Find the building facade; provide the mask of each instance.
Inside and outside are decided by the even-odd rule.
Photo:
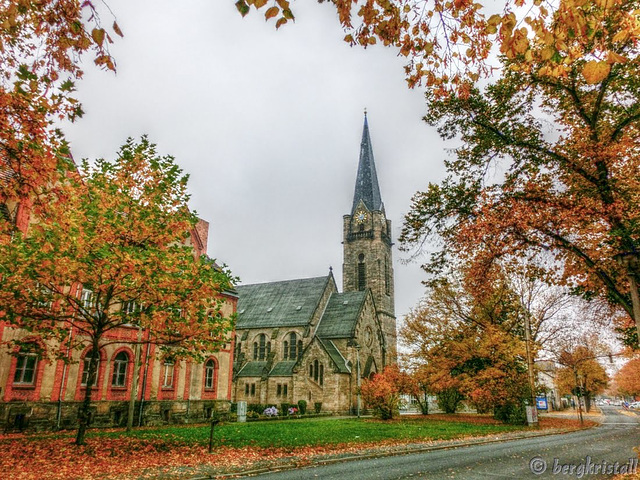
[[[361,380],[381,371],[385,365],[396,362],[396,323],[394,311],[391,223],[386,217],[378,182],[366,114],[364,124],[353,202],[350,213],[343,217],[343,292],[339,293],[332,271],[327,276],[241,286],[237,288],[239,296],[234,363],[233,401],[264,404],[293,404],[304,399],[310,407],[319,404],[322,411],[338,413],[354,413],[357,407],[356,389]]]
[[[67,349],[67,357],[55,360],[40,358],[35,353],[27,353],[0,351],[0,417],[4,430],[29,428],[42,429],[76,427],[78,412],[87,388],[92,388],[91,426],[121,426],[127,422],[133,382],[136,377],[136,399],[134,405],[134,425],[204,421],[216,411],[229,409],[232,391],[232,364],[233,335],[223,350],[207,355],[202,363],[186,360],[168,360],[152,342],[140,348],[140,364],[135,364],[136,353],[133,343],[146,337],[149,333],[134,326],[124,326],[108,332],[103,337],[104,346],[99,351],[98,375],[93,385],[87,385],[90,346],[81,350]],[[2,203],[0,213],[26,233],[29,225],[29,209],[22,206]],[[209,224],[201,220],[192,231],[187,242],[198,256],[206,254]],[[0,344],[24,338],[27,332],[0,321]],[[236,312],[237,296],[236,292],[224,292],[221,314],[227,318]],[[70,328],[65,344],[72,345],[83,339],[81,332]]]

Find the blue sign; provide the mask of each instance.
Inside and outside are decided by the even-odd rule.
[[[545,397],[536,397],[536,403],[537,409],[542,410],[548,410],[547,398]]]

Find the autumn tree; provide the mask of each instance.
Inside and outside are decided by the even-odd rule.
[[[67,356],[67,336],[76,339],[68,348],[75,349],[91,346],[87,384],[92,385],[96,376],[100,349],[111,342],[121,342],[107,335],[120,327],[137,327],[142,334],[137,336],[138,342],[158,344],[174,357],[200,357],[227,342],[232,322],[220,315],[220,293],[231,287],[232,278],[228,272],[206,256],[197,256],[189,243],[190,233],[199,219],[188,207],[187,178],[171,157],[158,155],[154,146],[144,136],[138,143],[129,138],[115,161],[97,160],[94,165],[83,162],[79,174],[68,178],[58,190],[59,194],[46,211],[48,218],[35,218],[27,233],[16,232],[9,243],[0,245],[0,318],[23,333],[9,342],[9,349],[36,349],[39,354]],[[77,443],[82,444],[88,423],[92,389],[88,387],[80,410]]]
[[[74,120],[82,115],[82,109],[74,95],[75,83],[83,74],[80,61],[82,54],[92,52],[96,65],[114,71],[115,65],[107,46],[113,41],[111,35],[123,35],[116,22],[105,28],[92,1],[64,0],[43,0],[37,1],[15,0],[1,2],[0,7],[0,203],[4,211],[0,218],[0,235],[10,233],[15,227],[14,220],[18,208],[46,208],[49,204],[47,196],[51,189],[58,187],[60,177],[73,170],[73,164],[69,160],[69,151],[61,131],[56,128],[54,122],[63,119]],[[6,236],[0,236],[0,241],[5,241]]]
[[[430,273],[440,271],[449,257],[456,257],[472,266],[471,273],[480,279],[503,257],[539,258],[551,255],[546,263],[550,281],[568,287],[587,298],[603,298],[627,312],[633,318],[640,236],[636,213],[639,209],[638,154],[640,108],[637,72],[637,31],[629,32],[629,21],[636,25],[634,2],[564,2],[554,11],[544,16],[545,22],[524,21],[541,35],[532,38],[518,34],[522,40],[501,57],[502,75],[483,89],[473,88],[457,96],[439,97],[428,93],[429,113],[424,120],[438,128],[443,138],[461,141],[453,158],[445,161],[449,174],[441,184],[432,184],[414,196],[410,213],[406,217],[401,241],[407,250],[422,245],[424,241],[437,236],[445,245],[424,265]]]
[[[608,376],[605,370],[597,360],[608,355],[599,353],[595,349],[588,345],[576,345],[568,347],[560,352],[557,361],[562,367],[557,370],[555,382],[558,389],[562,394],[568,394],[570,393],[579,397],[584,397],[586,410],[589,411],[591,406],[591,402],[594,396],[604,392],[608,384]]]
[[[387,365],[381,373],[374,374],[372,379],[364,379],[360,387],[360,391],[365,405],[373,410],[374,415],[384,420],[392,419],[398,413],[401,400],[400,394],[409,394],[411,389],[411,380],[407,373],[400,370],[397,365]]]
[[[429,293],[420,306],[409,315],[401,332],[402,341],[411,349],[410,357],[418,365],[423,364],[428,366],[425,371],[431,389],[438,397],[440,407],[448,412],[453,412],[462,398],[466,398],[480,411],[493,411],[496,416],[505,421],[520,421],[516,414],[522,409],[522,403],[529,395],[525,349],[520,314],[521,308],[515,295],[505,284],[496,284],[481,297],[472,295],[459,284],[442,280],[431,286]]]
[[[613,381],[616,391],[623,395],[634,397],[640,396],[640,358],[635,358],[628,361],[614,376]]]

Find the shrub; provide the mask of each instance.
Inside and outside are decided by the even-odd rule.
[[[285,416],[287,415],[289,408],[291,404],[287,402],[284,402],[280,404],[282,415]]]
[[[374,415],[384,420],[392,419],[399,411],[400,399],[400,394],[408,390],[410,381],[409,377],[395,366],[386,366],[382,373],[374,375],[372,380],[367,379],[363,381],[360,391],[366,406],[372,408]]]
[[[315,402],[314,405],[315,413],[318,414],[320,413],[322,406],[322,402]]]
[[[255,403],[257,404],[248,404],[247,407],[247,412],[254,412],[260,415],[268,406],[263,404]]]
[[[508,424],[523,425],[527,423],[526,411],[525,406],[521,403],[509,403],[498,406],[494,409],[494,418]]]
[[[439,408],[448,414],[455,413],[464,397],[456,387],[450,387],[452,388],[447,388],[437,393],[437,399]]]
[[[300,414],[302,415],[306,414],[307,405],[307,401],[305,400],[299,400],[297,403]]]

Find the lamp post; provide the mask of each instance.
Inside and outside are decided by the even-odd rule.
[[[530,314],[528,310],[525,310],[524,315],[525,340],[528,375],[531,404],[531,422],[528,422],[529,426],[538,426],[537,411],[536,390],[534,374],[534,369],[531,348]]]
[[[582,409],[582,405],[581,398],[582,389],[581,382],[579,381],[582,377],[582,375],[579,375],[577,371],[577,364],[573,366],[576,388],[576,396],[578,404],[578,408],[580,423],[582,427],[584,424]]]
[[[359,352],[361,348],[360,344],[355,344],[356,356],[357,387],[357,417],[360,418],[361,401],[361,397],[360,388],[361,384],[360,365]]]

